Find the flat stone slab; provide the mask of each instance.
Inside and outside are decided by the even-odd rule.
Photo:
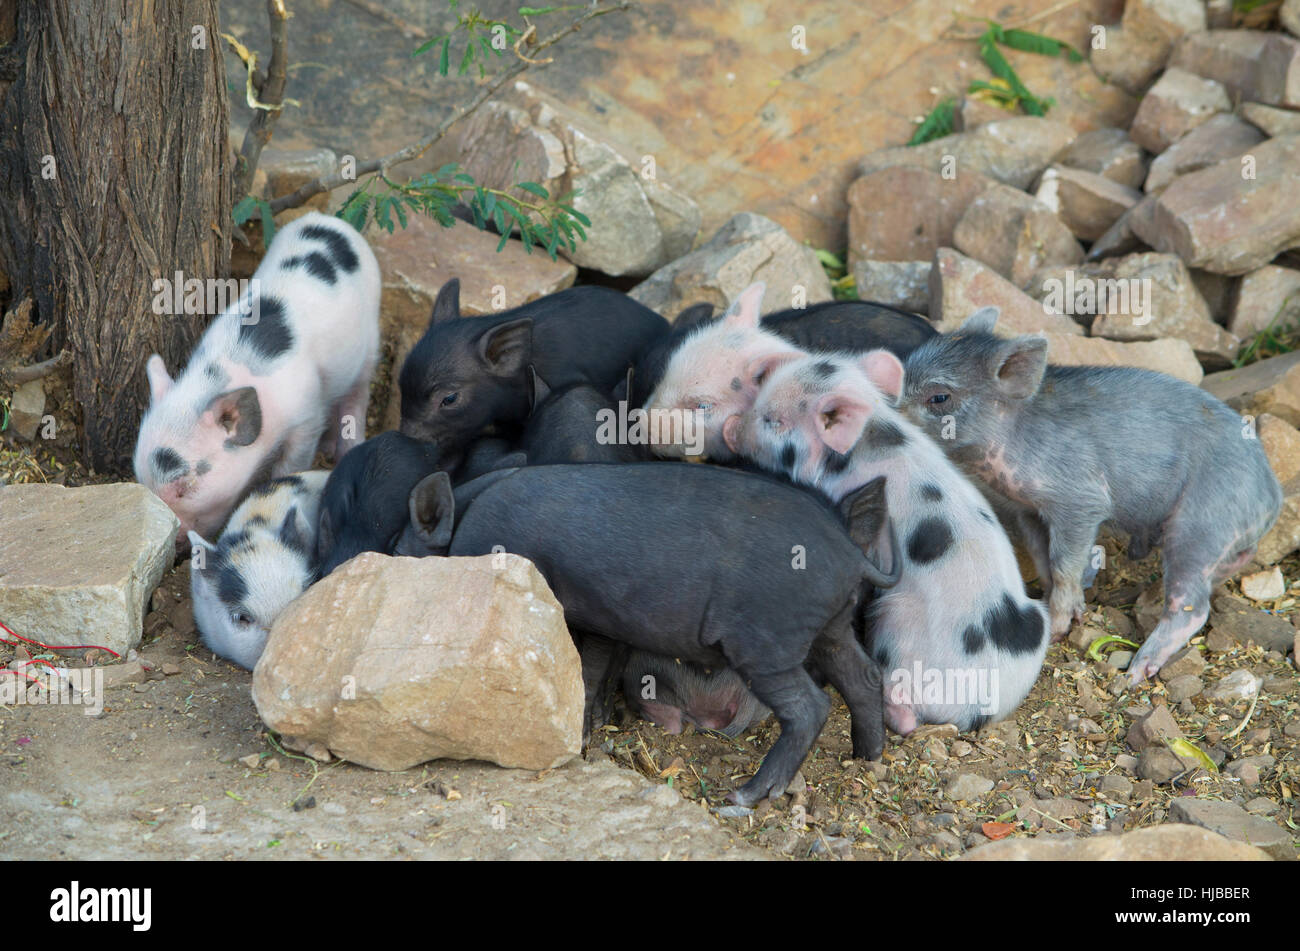
[[[140,642],[148,599],[174,558],[174,540],[180,523],[159,498],[137,483],[121,483],[72,488],[51,484],[10,485],[0,490],[0,620],[18,635],[55,646],[90,644],[106,647],[123,655]]]

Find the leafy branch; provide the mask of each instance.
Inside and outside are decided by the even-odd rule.
[[[371,219],[391,234],[395,227],[393,215],[404,229],[407,223],[406,209],[429,215],[446,228],[455,224],[453,209],[458,202],[467,207],[475,227],[485,231],[491,223],[501,235],[497,250],[503,249],[516,227],[527,253],[536,245],[554,260],[559,248],[574,251],[578,240],[585,240],[590,219],[570,205],[572,194],[552,199],[547,189],[535,182],[520,182],[508,190],[490,188],[479,184],[456,164],[452,163],[405,183],[395,182],[381,171],[368,178],[348,196],[338,214],[359,230]],[[534,201],[512,193],[516,189],[532,197]],[[381,186],[383,191],[372,191],[372,186]]]

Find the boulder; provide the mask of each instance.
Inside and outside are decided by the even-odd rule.
[[[954,229],[953,244],[959,251],[989,266],[1017,286],[1022,286],[1036,270],[1045,265],[1077,263],[1083,261],[1084,253],[1069,229],[1047,204],[1019,190],[1003,185],[993,185],[972,200]]]
[[[271,728],[304,744],[319,743],[337,756],[374,769],[399,770],[436,758],[487,760],[506,767],[545,770],[570,761],[580,750],[584,696],[579,658],[564,622],[563,610],[531,561],[507,554],[467,558],[395,558],[367,552],[346,563],[295,600],[276,621],[253,675],[252,696],[262,720]]]
[[[1043,172],[1035,197],[1053,211],[1077,239],[1091,242],[1099,238],[1109,230],[1125,211],[1134,206],[1141,198],[1141,193],[1099,174],[1055,164]]]
[[[921,314],[928,313],[930,277],[933,261],[883,261],[861,260],[852,269],[857,294],[860,300],[883,303]]]
[[[1169,339],[1144,342],[1123,343],[1098,338],[1050,333],[1045,334],[1048,344],[1048,359],[1051,364],[1071,366],[1130,366],[1162,372],[1193,384],[1199,384],[1203,376],[1203,370],[1190,345],[1183,340]]]
[[[578,266],[592,268],[611,275],[646,275],[689,251],[699,229],[701,214],[693,200],[660,180],[662,170],[646,164],[639,154],[605,140],[572,110],[520,81],[505,100],[490,100],[467,119],[460,138],[458,156],[466,171],[486,186],[505,189],[520,181],[536,181],[553,195],[576,193],[571,204],[591,220],[587,241],[579,242],[574,252],[561,252]]]
[[[1300,426],[1300,359],[1300,350],[1265,359],[1239,368],[1208,374],[1201,384],[1207,391],[1240,413],[1258,416],[1268,412],[1295,426]]]
[[[1153,200],[1149,195],[1123,213],[1108,230],[1091,245],[1086,257],[1087,261],[1093,261],[1148,250],[1149,246],[1139,238],[1132,228],[1132,222],[1136,216],[1145,212],[1147,207]]]
[[[1142,99],[1129,132],[1135,143],[1158,155],[1180,138],[1219,112],[1226,112],[1233,107],[1224,85],[1212,80],[1204,79],[1190,72],[1175,67],[1167,69]]]
[[[870,154],[860,162],[859,171],[864,174],[889,166],[906,165],[928,168],[938,173],[954,172],[959,176],[966,171],[975,171],[1014,188],[1027,189],[1062,150],[1075,139],[1076,133],[1070,125],[1041,117],[1016,116],[984,124],[973,130],[955,134],[920,145],[888,148]]]
[[[1300,187],[1300,133],[1266,140],[1240,159],[1230,159],[1177,178],[1151,202],[1148,214],[1133,214],[1131,225],[1135,233],[1155,249],[1179,255],[1189,266],[1225,274],[1243,274],[1267,264],[1281,251],[1300,245],[1300,214],[1296,213],[1294,197]]]
[[[800,302],[810,304],[832,299],[831,284],[812,249],[795,241],[786,231],[770,219],[751,213],[736,214],[706,243],[658,271],[628,292],[630,296],[671,320],[685,307],[701,302],[710,302],[721,312],[753,281],[762,281],[767,285],[763,303],[764,313],[790,308]]]
[[[1148,861],[1167,862],[1172,855],[1183,861],[1270,861],[1272,856],[1262,850],[1205,829],[1178,825],[1159,825],[1114,835],[1104,835],[1087,838],[1076,838],[1063,835],[1041,835],[1035,838],[1022,837],[1010,838],[980,846],[959,857],[963,861]]]
[[[1132,750],[1139,751],[1153,745],[1163,745],[1165,741],[1185,738],[1169,711],[1168,707],[1162,704],[1153,708],[1150,712],[1134,721],[1127,735],[1127,744]]]
[[[10,397],[9,408],[9,422],[13,432],[23,439],[29,442],[35,441],[45,412],[46,396],[43,379],[34,379],[15,387]]]
[[[1081,335],[1083,331],[1073,320],[1047,311],[1041,305],[987,266],[952,249],[942,248],[936,254],[930,276],[929,317],[941,333],[953,330],[980,307],[995,306],[1001,309],[996,331],[1004,337],[1050,330],[1058,336]]]
[[[1284,420],[1269,414],[1262,414],[1256,421],[1256,431],[1271,467],[1283,488],[1283,505],[1277,520],[1258,545],[1255,557],[1260,563],[1267,565],[1275,563],[1300,547],[1300,432]],[[1282,643],[1281,631],[1273,643]]]
[[[1297,850],[1292,846],[1290,832],[1277,824],[1261,817],[1252,815],[1234,803],[1188,797],[1177,797],[1171,803],[1169,809],[1170,820],[1204,828],[1234,842],[1244,843],[1264,852],[1276,859],[1295,859]]]
[[[1268,650],[1277,650],[1285,654],[1294,635],[1295,630],[1286,618],[1263,610],[1246,600],[1230,596],[1219,596],[1214,599],[1208,623],[1212,631],[1218,634],[1219,644],[1238,645],[1254,643]]]
[[[1263,414],[1256,419],[1256,432],[1274,474],[1280,482],[1284,484],[1300,474],[1300,431],[1284,420],[1270,414]]]
[[[1236,111],[1244,119],[1257,127],[1267,135],[1271,137],[1300,132],[1300,112],[1275,107],[1252,102],[1242,102]]]
[[[1136,189],[1141,187],[1147,173],[1147,157],[1142,148],[1133,141],[1125,130],[1111,127],[1106,127],[1082,133],[1057,157],[1059,165],[1101,175],[1125,187]]]
[[[1227,329],[1240,337],[1251,338],[1271,326],[1281,329],[1300,323],[1300,270],[1270,265],[1265,266],[1242,277]]]
[[[851,271],[862,260],[908,261],[929,260],[938,248],[953,245],[953,229],[973,199],[994,182],[974,171],[960,170],[950,178],[926,168],[900,165],[882,168],[863,175],[854,182],[848,193],[848,264]]]
[[[124,656],[140,643],[150,596],[173,561],[179,521],[164,502],[140,484],[122,483],[69,488],[52,483],[0,486],[0,618],[15,634],[52,645],[98,645]]]
[[[1168,186],[1178,176],[1208,167],[1226,159],[1239,157],[1263,141],[1265,137],[1253,124],[1230,113],[1221,113],[1213,116],[1176,141],[1152,161],[1144,186],[1146,193],[1157,192]]]
[[[1279,32],[1239,29],[1228,29],[1186,34],[1176,42],[1169,61],[1171,67],[1177,67],[1222,84],[1232,97],[1269,105],[1293,108],[1300,105],[1300,41]]]
[[[1123,312],[1123,294],[1108,294],[1107,309],[1101,311],[1091,325],[1091,334],[1121,341],[1153,340],[1173,337],[1189,341],[1198,357],[1207,368],[1224,368],[1231,365],[1241,345],[1241,340],[1211,320],[1208,307],[1198,291],[1187,267],[1175,255],[1140,253],[1106,261],[1089,267],[1099,281],[1114,281],[1130,288],[1130,312]],[[1133,290],[1142,302],[1133,307]]]
[[[1280,24],[1294,36],[1300,37],[1300,0],[1284,0],[1278,12]]]
[[[339,171],[339,158],[333,150],[327,148],[285,149],[268,146],[261,153],[251,186],[252,193],[268,200],[293,193],[308,182],[331,175]],[[327,211],[331,194],[324,192],[309,199],[291,213],[280,220],[280,227],[292,218],[311,210]]]

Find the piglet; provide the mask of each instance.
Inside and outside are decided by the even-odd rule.
[[[739,675],[731,668],[709,669],[700,665],[644,651],[631,651],[623,672],[623,694],[630,708],[671,734],[680,734],[688,722],[698,729],[718,732],[736,739],[753,725],[771,714],[771,710],[757,700]]]
[[[670,334],[652,345],[637,364],[630,389],[637,403],[656,413],[692,413],[703,432],[704,455],[714,461],[730,461],[732,454],[721,437],[721,427],[728,416],[743,412],[751,405],[763,378],[776,363],[808,350],[841,350],[857,352],[885,347],[901,357],[936,334],[927,321],[918,316],[870,302],[828,302],[760,316],[764,287],[760,281],[744,289],[721,319],[710,319],[708,304],[686,309],[677,319]],[[676,459],[692,453],[685,440],[673,441],[660,438],[652,448],[657,455]]]
[[[784,791],[815,741],[829,712],[829,700],[804,667],[817,670],[843,695],[851,711],[854,756],[876,759],[884,748],[879,674],[854,637],[859,603],[870,585],[889,586],[899,577],[874,565],[844,529],[840,515],[822,497],[764,476],[704,465],[638,463],[532,466],[482,477],[497,480],[470,495],[471,483],[453,489],[446,473],[434,473],[417,485],[410,498],[411,525],[398,542],[397,552],[474,556],[504,550],[532,560],[563,606],[570,630],[599,635],[645,651],[718,669],[730,666],[780,721],[782,732],[755,776],[730,796],[745,805]],[[879,530],[887,520],[879,490],[845,498],[848,506],[863,505],[856,519]]]
[[[415,438],[437,442],[445,452],[455,452],[489,427],[521,423],[529,415],[531,394],[530,366],[555,390],[582,382],[609,394],[645,348],[668,330],[665,319],[627,296],[608,288],[589,286],[570,288],[498,314],[462,318],[459,307],[459,280],[452,279],[439,291],[427,330],[400,369],[401,431]]]
[[[379,268],[372,251],[354,228],[337,218],[311,212],[280,230],[253,277],[249,294],[212,321],[182,373],[173,381],[157,353],[146,362],[151,402],[143,417],[134,456],[135,477],[165,501],[181,521],[180,539],[190,530],[213,538],[251,486],[310,467],[318,447],[339,457],[363,439],[370,381],[378,353]]]
[[[1049,596],[1053,635],[1063,636],[1085,608],[1083,586],[1100,525],[1109,524],[1131,534],[1131,553],[1141,558],[1150,544],[1162,545],[1166,604],[1161,618],[1133,660],[1129,673],[1134,684],[1153,674],[1206,623],[1213,586],[1245,566],[1281,509],[1282,493],[1255,432],[1237,413],[1198,387],[1157,372],[1133,368],[1048,366],[1046,340],[1037,336],[994,337],[998,310],[984,307],[953,333],[935,338],[909,356],[902,404],[909,416],[926,427],[954,459],[985,482],[1013,514]]]
[[[272,625],[283,609],[316,579],[315,540],[319,501],[329,473],[323,471],[309,471],[264,483],[253,490],[236,509],[215,545],[192,531],[187,535],[195,553],[190,569],[195,621],[204,644],[217,654],[251,671],[261,654]]]
[[[530,465],[544,465],[571,462],[634,462],[643,458],[642,447],[618,441],[616,420],[619,409],[610,398],[592,385],[581,383],[553,391],[538,374],[533,375],[533,410],[525,426],[519,445]]]
[[[845,355],[801,355],[773,366],[751,409],[724,422],[724,437],[733,451],[765,468],[817,488],[836,501],[883,475],[887,505],[902,544],[892,555],[901,561],[901,581],[878,596],[869,608],[868,649],[884,670],[886,722],[897,732],[907,734],[920,723],[953,723],[963,731],[1010,715],[1028,693],[1040,671],[1049,642],[1045,609],[1027,596],[1010,541],[982,495],[925,433],[908,421],[891,404],[903,387],[903,365],[893,353],[878,349],[856,358]],[[882,537],[867,543],[873,553],[889,547]]]

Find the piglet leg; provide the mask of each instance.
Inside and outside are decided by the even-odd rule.
[[[748,682],[753,693],[776,714],[781,725],[781,734],[763,761],[756,775],[746,784],[728,794],[729,801],[741,805],[752,805],[766,798],[782,795],[811,749],[829,714],[830,701],[827,695],[817,687],[807,672],[801,667],[773,674],[749,674],[744,670],[739,671]]]
[[[1255,551],[1253,544],[1237,551],[1237,542],[1227,545],[1230,554],[1217,561],[1212,545],[1190,533],[1177,535],[1171,532],[1164,544],[1165,576],[1165,609],[1158,624],[1139,649],[1129,668],[1130,683],[1136,684],[1153,675],[1203,627],[1208,618],[1213,587],[1248,563]]]
[[[1052,574],[1048,529],[1035,513],[1026,511],[1016,513],[1016,521],[1020,538],[1036,569],[1044,598],[1050,597],[1052,586]]]
[[[1053,640],[1064,637],[1073,622],[1082,617],[1085,607],[1082,582],[1085,570],[1089,567],[1092,547],[1103,519],[1084,510],[1054,512],[1049,524],[1049,553],[1051,564],[1051,592],[1048,602]]]
[[[850,709],[853,757],[877,761],[883,752],[885,737],[883,714],[883,680],[879,665],[869,658],[854,636],[852,620],[856,607],[856,603],[848,605],[837,617],[832,619],[813,645],[811,658],[815,666],[840,694]]]

